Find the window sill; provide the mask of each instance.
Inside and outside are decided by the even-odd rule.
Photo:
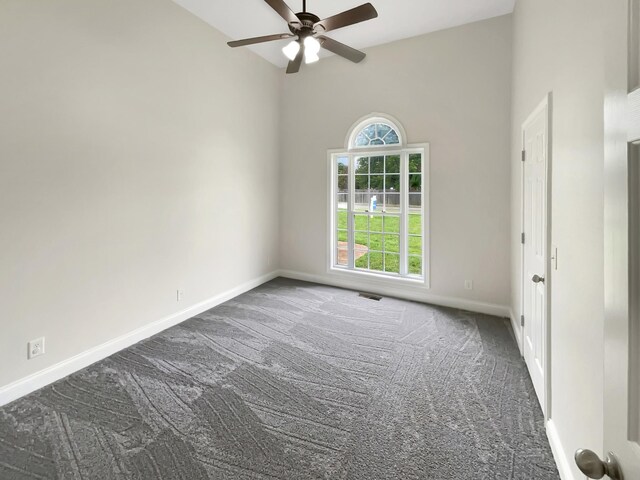
[[[395,285],[403,285],[416,287],[429,288],[429,284],[426,278],[398,277],[399,276],[386,275],[383,273],[377,273],[355,270],[333,266],[328,269],[328,273],[347,278],[360,278],[363,280],[371,281],[373,283],[385,284],[390,286]]]

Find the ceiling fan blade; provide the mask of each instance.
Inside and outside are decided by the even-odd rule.
[[[282,33],[284,34],[277,34],[265,36],[249,38],[240,40],[232,41],[228,42],[228,45],[233,48],[243,46],[261,43],[279,40],[286,39],[296,36],[292,34]]]
[[[338,29],[375,18],[379,15],[371,3],[367,3],[360,6],[325,19],[318,22],[314,25],[314,32],[321,33]]]
[[[355,63],[361,62],[366,56],[366,54],[362,52],[337,41],[333,39],[323,36],[317,36],[318,39],[321,45],[321,47],[347,59]]]
[[[287,74],[291,74],[298,73],[300,69],[303,60],[305,47],[303,43],[295,59],[289,62],[286,72]]]
[[[271,6],[278,14],[290,24],[294,24],[301,25],[301,22],[295,14],[288,6],[283,0],[265,0],[265,2]]]

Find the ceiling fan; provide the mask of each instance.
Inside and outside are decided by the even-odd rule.
[[[367,3],[360,6],[322,20],[318,16],[306,11],[306,0],[303,0],[303,11],[297,14],[293,12],[283,0],[265,0],[281,17],[287,21],[290,33],[285,33],[251,38],[228,42],[229,47],[237,47],[298,37],[283,48],[283,52],[290,61],[286,70],[287,74],[297,73],[300,69],[303,58],[307,64],[318,61],[320,48],[324,48],[355,63],[359,63],[367,55],[355,49],[323,35],[326,32],[341,28],[372,19],[377,17],[378,13],[371,3]]]

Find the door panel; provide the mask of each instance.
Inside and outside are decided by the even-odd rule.
[[[523,275],[524,355],[542,409],[546,412],[546,388],[547,350],[546,346],[547,324],[547,253],[547,190],[549,106],[546,99],[532,114],[523,126],[524,164],[523,220],[525,240],[523,250],[524,264]],[[535,282],[533,277],[540,277],[541,281]]]
[[[628,440],[633,451],[640,452],[640,254],[640,210],[640,172],[639,157],[640,147],[630,143],[628,151],[629,160],[628,164],[629,190],[629,286],[629,316],[627,330],[628,340],[626,347],[629,353],[628,373],[628,384],[629,398],[627,410]]]
[[[604,446],[602,459],[612,452],[622,472],[609,474],[610,478],[623,478],[631,480],[640,478],[640,447],[638,440],[640,404],[638,400],[639,381],[637,366],[640,337],[638,333],[638,309],[640,293],[637,280],[640,269],[640,234],[638,212],[640,185],[638,160],[633,147],[629,147],[628,140],[629,132],[640,131],[640,111],[629,112],[629,106],[640,104],[631,102],[628,93],[636,89],[638,82],[638,42],[640,1],[632,0],[628,2],[610,2],[603,8],[605,59],[604,133],[605,137],[604,164],[605,288],[604,349]]]

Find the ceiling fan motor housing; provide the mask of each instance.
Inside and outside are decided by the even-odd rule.
[[[314,34],[313,28],[316,23],[320,21],[319,17],[311,13],[307,12],[301,12],[296,14],[296,15],[300,21],[300,25],[296,24],[289,23],[288,26],[290,30],[293,34],[300,35],[306,35],[306,36]]]

